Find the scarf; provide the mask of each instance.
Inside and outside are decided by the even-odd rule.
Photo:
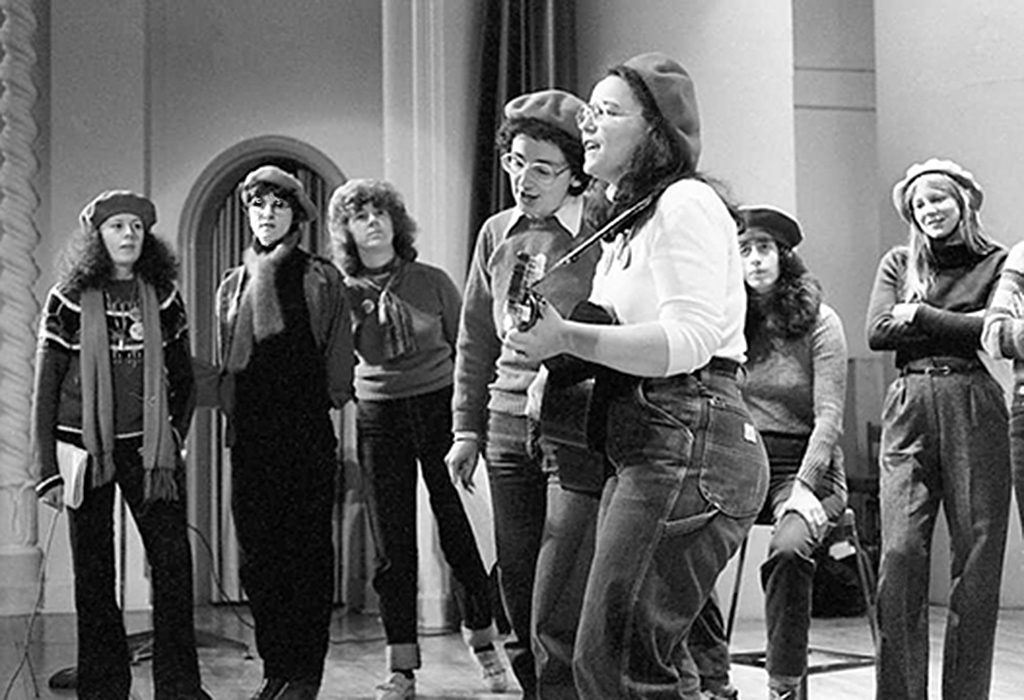
[[[154,286],[140,280],[141,309],[143,330],[143,443],[141,451],[144,474],[144,499],[147,503],[159,500],[176,501],[179,497],[175,473],[178,463],[177,451],[169,420],[167,391],[164,380],[163,336],[160,321],[160,306]],[[103,295],[99,289],[88,289],[82,294],[81,367],[83,426],[83,443],[93,462],[92,486],[96,487],[111,482],[115,472],[113,453],[115,442],[113,391],[108,330]]]
[[[298,245],[298,236],[292,236],[273,248],[258,251],[251,247],[244,255],[245,277],[227,359],[227,372],[236,373],[246,369],[250,360],[254,341],[258,342],[284,331],[285,325],[276,286],[276,274],[278,266]]]
[[[404,263],[396,259],[391,273],[382,287],[377,281],[368,277],[364,278],[370,286],[379,292],[377,307],[377,319],[383,333],[383,349],[385,360],[391,360],[415,352],[418,348],[414,333],[411,315],[405,303],[392,291],[405,269]]]

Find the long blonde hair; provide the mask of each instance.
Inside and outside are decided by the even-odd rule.
[[[904,208],[911,213],[908,241],[909,254],[902,294],[904,302],[919,302],[924,299],[935,277],[934,263],[935,259],[931,248],[932,240],[922,232],[918,225],[911,204],[916,188],[925,182],[954,198],[959,207],[960,219],[957,227],[961,238],[969,250],[978,255],[984,254],[997,246],[984,229],[980,219],[979,211],[971,204],[972,200],[965,188],[946,174],[931,172],[919,177],[906,188],[904,195]]]

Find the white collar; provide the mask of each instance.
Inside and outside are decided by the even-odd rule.
[[[578,236],[582,227],[583,213],[583,197],[570,195],[565,198],[561,206],[553,214],[559,222],[574,238]],[[513,209],[507,225],[502,233],[504,238],[520,220],[527,216],[517,205]]]

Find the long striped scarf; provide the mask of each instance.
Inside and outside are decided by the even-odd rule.
[[[175,473],[178,463],[177,452],[169,420],[167,391],[164,380],[163,336],[160,321],[159,299],[152,285],[140,280],[141,307],[143,330],[143,430],[142,463],[144,471],[144,497],[147,502],[159,500],[175,500],[179,498]],[[110,363],[110,348],[103,294],[98,288],[83,291],[82,301],[81,366],[83,429],[83,443],[91,458],[93,468],[91,486],[96,487],[108,483],[114,478],[115,466],[113,455],[115,438],[112,373]]]

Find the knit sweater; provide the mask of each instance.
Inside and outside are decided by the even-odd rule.
[[[777,341],[766,358],[746,364],[746,378],[742,387],[743,397],[758,430],[810,438],[796,477],[818,493],[830,493],[846,489],[838,440],[842,430],[846,382],[847,349],[842,323],[835,311],[825,304],[821,304],[816,324],[809,332],[799,338]]]
[[[983,254],[972,253],[964,244],[955,244],[934,247],[935,277],[910,323],[898,323],[892,316],[893,305],[903,301],[901,294],[908,262],[908,249],[905,245],[892,248],[880,261],[869,305],[866,328],[868,346],[875,351],[896,350],[895,364],[900,367],[913,360],[929,357],[954,357],[966,359],[977,359],[983,322],[982,314],[994,289],[1007,251],[1000,245]]]
[[[527,391],[539,368],[539,363],[526,361],[502,346],[501,331],[510,277],[519,253],[544,254],[548,268],[590,232],[581,224],[578,231],[571,230],[572,223],[580,221],[580,201],[570,197],[556,215],[559,221],[531,222],[516,208],[507,209],[489,218],[484,224],[477,239],[465,289],[457,343],[453,405],[453,429],[455,436],[485,436],[488,410],[519,416],[525,415]],[[559,269],[541,284],[539,291],[564,316],[568,316],[577,303],[588,298],[597,254],[596,246],[576,263]],[[565,217],[566,210],[574,213]]]
[[[40,320],[33,407],[33,429],[41,480],[59,478],[56,451],[56,440],[82,447],[81,322],[81,292],[71,293],[57,285],[49,291]],[[109,340],[114,400],[115,439],[141,438],[143,422],[142,335],[131,331],[135,317],[136,295],[126,283],[110,282],[105,290],[105,311]],[[176,286],[157,290],[167,381],[169,414],[173,427],[183,440],[188,431],[194,408],[195,396],[187,318],[183,301]]]
[[[439,268],[416,262],[407,262],[378,271],[367,270],[358,276],[346,279],[352,322],[353,335],[358,362],[355,369],[355,392],[358,400],[384,400],[410,397],[429,393],[451,385],[454,365],[454,354],[461,303],[459,291],[449,276]],[[384,329],[377,318],[381,292],[385,287],[410,313],[416,350],[392,359],[384,359]]]

